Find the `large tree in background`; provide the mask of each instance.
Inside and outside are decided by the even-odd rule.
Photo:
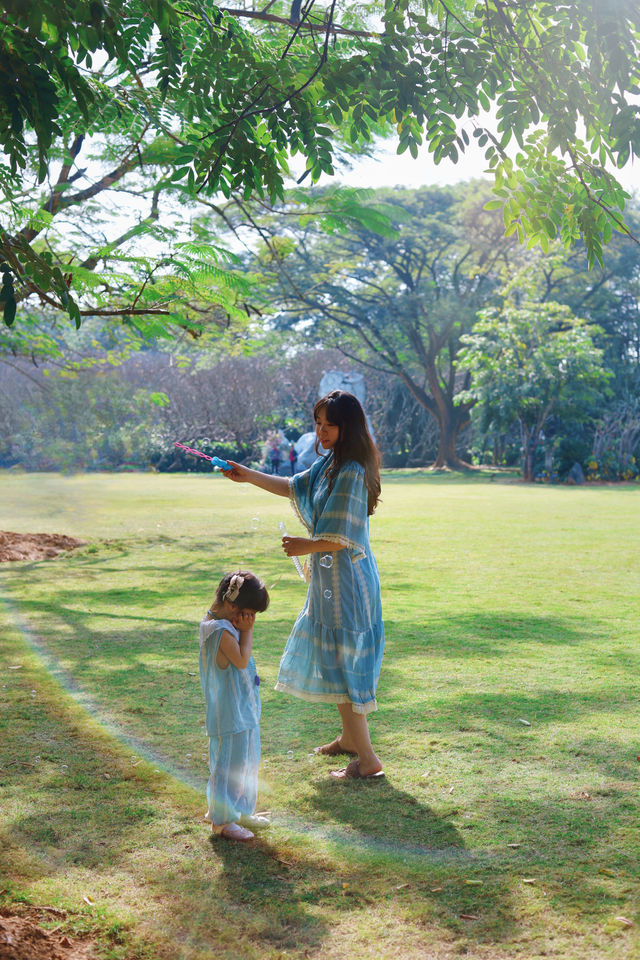
[[[264,239],[263,270],[270,279],[280,311],[276,321],[279,327],[293,326],[305,330],[310,337],[332,345],[401,380],[418,403],[434,418],[440,431],[435,467],[464,467],[455,447],[459,432],[468,422],[472,401],[459,397],[464,384],[455,370],[460,337],[471,329],[478,311],[491,300],[516,242],[504,236],[502,219],[484,210],[488,189],[482,181],[453,188],[423,188],[416,191],[394,190],[377,192],[371,227],[378,227],[374,214],[384,213],[396,231],[386,235],[362,225],[327,236],[320,231],[314,217],[305,215],[296,199],[276,215],[259,220]]]
[[[568,252],[556,243],[544,257],[536,256],[534,251],[521,254],[536,274],[537,296],[541,302],[556,301],[567,304],[575,314],[583,317],[601,328],[597,341],[604,351],[604,362],[612,374],[611,386],[616,394],[637,394],[640,390],[640,247],[624,235],[615,232],[604,253],[603,262],[588,270],[583,245],[577,244]],[[632,230],[640,234],[640,209],[637,200],[626,205],[625,216]]]
[[[506,430],[515,420],[520,424],[523,480],[534,481],[536,452],[543,439],[543,431],[551,415],[566,417],[588,411],[606,381],[606,372],[602,365],[602,351],[594,343],[594,331],[582,319],[574,317],[567,306],[552,302],[521,301],[518,306],[506,301],[502,308],[489,308],[481,312],[472,332],[463,337],[463,348],[458,359],[459,367],[471,373],[471,386],[465,395],[477,401],[484,410],[484,421]]]
[[[112,0],[108,3],[2,0],[0,23],[0,139],[7,159],[0,167],[0,185],[5,199],[0,228],[0,254],[7,263],[0,298],[7,324],[14,320],[16,300],[36,299],[75,318],[97,311],[84,271],[102,263],[111,241],[128,256],[141,229],[159,234],[159,197],[174,184],[183,185],[182,200],[257,195],[281,198],[292,155],[300,154],[311,180],[332,171],[347,142],[363,149],[377,133],[396,132],[399,150],[417,154],[418,144],[427,142],[435,160],[457,159],[474,136],[486,151],[507,229],[544,245],[557,233],[566,244],[583,236],[590,261],[598,259],[613,227],[622,227],[623,193],[604,166],[622,164],[640,147],[640,121],[635,101],[640,77],[640,11],[635,0],[576,0],[558,5],[542,0],[425,0],[387,0],[356,6],[275,1],[263,7],[220,7],[207,0]],[[165,243],[154,261],[124,271],[124,293],[117,284],[112,291],[113,316],[152,315],[196,323],[207,290],[181,288],[187,257],[178,257],[177,270]],[[70,249],[50,231],[50,220],[138,173],[133,188],[147,196],[147,210],[106,244],[89,244],[85,255]],[[90,163],[95,137],[106,139],[112,165]],[[209,276],[224,268],[209,251],[195,250]],[[519,148],[512,159],[505,153],[512,138]],[[160,169],[163,176],[145,180],[148,170]],[[187,299],[192,311],[177,309]]]

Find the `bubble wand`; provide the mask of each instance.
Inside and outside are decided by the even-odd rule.
[[[306,580],[303,567],[298,556],[291,556],[290,559],[291,559],[298,574],[302,580]],[[279,528],[283,536],[288,536],[286,526],[284,521],[279,521]]]
[[[190,447],[178,442],[174,442],[174,445],[193,455],[203,458],[211,462],[212,466],[227,471],[233,469],[227,461],[217,457],[213,457],[208,455],[203,452]]]

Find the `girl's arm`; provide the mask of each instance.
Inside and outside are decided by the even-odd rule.
[[[252,652],[252,645],[253,637],[252,633],[255,616],[255,612],[242,610],[234,625],[239,629],[239,641],[228,631],[224,631],[220,640],[219,649],[229,662],[240,669],[247,668]]]
[[[307,538],[284,536],[282,540],[283,549],[287,556],[292,557],[321,552],[338,552],[346,547],[342,544],[337,542],[326,540],[312,540]]]
[[[256,486],[268,492],[285,497],[289,498],[289,479],[286,477],[281,477],[274,475],[266,474],[262,472],[245,467],[230,460],[228,462],[232,468],[230,471],[222,471],[224,476],[232,481],[241,483],[246,482]]]

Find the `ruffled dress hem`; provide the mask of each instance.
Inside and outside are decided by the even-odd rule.
[[[345,694],[314,693],[299,689],[281,681],[277,681],[274,690],[281,692],[285,692],[306,701],[313,702],[321,702],[335,704],[350,703],[354,712],[365,715],[376,710],[378,701],[374,700],[363,703],[355,703],[349,696]]]

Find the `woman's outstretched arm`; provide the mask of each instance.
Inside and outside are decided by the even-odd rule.
[[[265,473],[245,467],[230,460],[228,462],[232,468],[230,471],[222,471],[225,477],[235,482],[244,483],[249,483],[271,493],[289,498],[289,479],[286,477],[282,477]]]

